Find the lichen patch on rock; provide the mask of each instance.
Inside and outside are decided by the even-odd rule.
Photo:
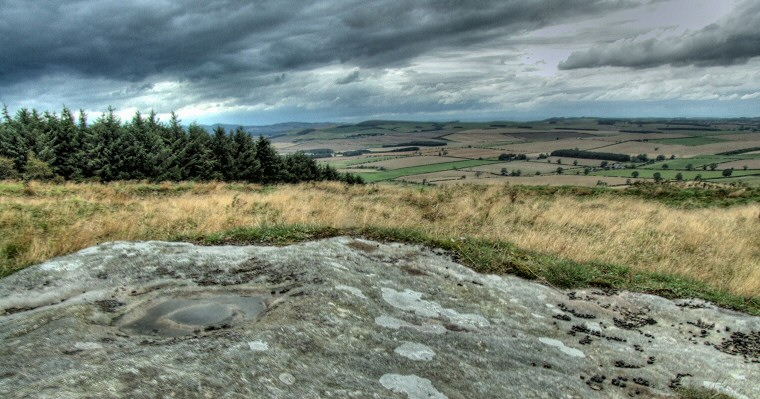
[[[432,360],[436,353],[429,347],[425,345],[417,343],[410,342],[406,342],[400,346],[395,349],[394,352],[399,355],[407,358],[411,360],[420,361],[427,361]]]

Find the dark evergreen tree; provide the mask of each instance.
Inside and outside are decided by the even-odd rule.
[[[206,130],[193,122],[188,129],[188,141],[181,154],[181,161],[184,180],[209,180],[213,179],[213,160],[211,152],[209,149],[210,138]]]
[[[320,174],[321,180],[336,181],[341,180],[341,177],[339,173],[335,168],[328,164],[324,164],[324,165],[320,167]]]
[[[80,167],[83,177],[89,179],[95,177],[95,171],[93,168],[93,163],[91,160],[95,151],[95,147],[97,143],[97,138],[93,137],[93,133],[87,123],[87,114],[80,108],[77,120],[77,129],[81,144],[80,157]]]
[[[145,143],[144,147],[148,155],[148,162],[143,171],[146,177],[154,181],[171,180],[166,177],[166,172],[167,160],[170,155],[170,148],[165,145],[163,138],[163,130],[167,129],[159,120],[155,111],[151,110],[150,114],[145,120],[145,135],[141,140]]]
[[[187,135],[176,114],[172,111],[168,127],[161,125],[159,129],[159,137],[161,141],[164,155],[160,164],[160,171],[157,180],[166,180],[177,181],[183,179],[183,171],[182,158],[185,147],[187,144]]]
[[[322,176],[322,172],[314,159],[300,152],[286,156],[284,159],[286,174],[286,182],[291,183],[302,181],[314,181],[321,180]]]
[[[44,144],[43,135],[44,137],[45,124],[42,117],[34,108],[31,112],[27,109],[23,108],[18,110],[13,123],[15,129],[20,135],[20,137],[27,149],[25,154],[29,152],[39,153],[44,151]]]
[[[231,179],[237,181],[243,181],[254,182],[260,180],[260,166],[256,157],[255,143],[251,135],[244,131],[242,127],[238,127],[235,131],[232,138],[231,152],[232,154]]]
[[[3,108],[3,119],[0,125],[0,156],[9,159],[13,162],[13,169],[16,171],[22,171],[26,163],[27,154],[30,150],[25,139],[22,134],[17,123],[11,118],[5,105]]]
[[[231,180],[233,175],[231,170],[232,166],[232,145],[231,140],[223,127],[218,126],[214,128],[210,143],[210,149],[212,156],[213,163],[212,166],[212,173],[215,180]]]
[[[117,141],[118,153],[118,161],[115,165],[117,179],[121,180],[144,179],[148,177],[143,173],[146,163],[148,163],[148,154],[145,146],[145,142],[140,140],[146,136],[146,126],[141,115],[138,111],[131,121],[123,127],[122,132]]]
[[[83,149],[83,138],[80,134],[80,131],[75,123],[74,118],[71,112],[68,108],[64,107],[60,118],[50,114],[46,115],[47,126],[46,124],[45,138],[46,142],[44,150],[40,154],[40,158],[50,166],[54,174],[61,176],[66,180],[79,179],[83,178],[83,173],[82,166],[84,158]]]
[[[114,180],[118,178],[119,172],[116,168],[120,162],[119,155],[119,145],[121,141],[120,137],[122,132],[121,123],[119,119],[114,113],[114,109],[110,106],[107,112],[103,114],[96,120],[91,129],[91,133],[89,137],[86,145],[90,150],[88,162],[88,167],[96,178],[105,182]]]
[[[256,158],[260,166],[260,182],[264,184],[269,184],[281,182],[283,173],[283,163],[281,158],[272,146],[270,141],[262,135],[261,135],[257,141],[255,150]]]

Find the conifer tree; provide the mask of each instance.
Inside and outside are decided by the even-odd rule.
[[[280,182],[282,181],[283,167],[282,159],[280,157],[272,146],[270,141],[261,134],[256,142],[255,157],[260,166],[260,182],[264,184],[270,184]]]
[[[44,151],[40,155],[41,159],[47,162],[54,174],[61,176],[66,180],[79,179],[83,177],[82,170],[83,155],[82,153],[83,139],[80,135],[72,114],[68,108],[64,107],[60,118],[49,114],[47,116],[46,143]]]
[[[6,106],[4,106],[2,123],[0,123],[0,156],[12,160],[14,171],[22,171],[25,164],[27,155],[29,151],[29,147],[18,126],[9,114]]]
[[[286,182],[293,183],[301,181],[316,181],[321,179],[321,171],[314,159],[300,152],[286,156],[284,162],[287,173]]]
[[[320,176],[321,180],[336,181],[342,179],[338,171],[332,166],[328,164],[325,164],[320,167]]]
[[[87,115],[83,109],[80,109],[77,119],[77,128],[81,143],[80,156],[79,162],[83,177],[89,179],[95,177],[95,171],[93,168],[92,158],[95,152],[95,147],[97,144],[97,138],[93,137],[93,133],[88,124],[87,119]]]
[[[119,154],[119,147],[121,132],[122,131],[120,119],[116,116],[112,107],[109,107],[107,112],[102,114],[93,125],[91,129],[92,134],[88,138],[87,147],[91,149],[88,161],[88,168],[92,171],[94,176],[100,180],[105,182],[114,180],[118,178],[117,164],[120,163]]]
[[[148,161],[148,155],[145,146],[145,142],[140,140],[145,136],[144,132],[146,128],[142,116],[138,111],[129,123],[123,129],[117,141],[117,145],[119,149],[118,155],[118,161],[115,165],[117,179],[121,180],[144,179],[147,177],[143,172],[145,165]]]
[[[183,180],[209,180],[213,179],[213,160],[211,152],[209,149],[210,138],[206,130],[193,122],[188,129],[188,141],[182,152],[181,159],[181,163],[183,166]]]
[[[260,166],[256,158],[255,143],[252,137],[242,127],[238,127],[235,131],[232,138],[232,154],[231,179],[237,181],[243,181],[254,182],[260,180]]]
[[[157,180],[166,180],[177,181],[183,179],[182,160],[181,158],[185,147],[187,143],[187,135],[179,120],[178,116],[172,111],[168,127],[161,125],[159,132],[159,137],[161,141],[164,155],[160,164],[160,171]]]
[[[213,161],[212,172],[215,179],[220,180],[231,180],[232,176],[231,170],[232,164],[231,141],[222,125],[214,128],[210,143],[210,149]]]

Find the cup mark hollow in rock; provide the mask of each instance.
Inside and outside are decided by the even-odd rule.
[[[243,321],[255,320],[266,308],[267,296],[218,295],[209,297],[159,299],[140,309],[134,311],[123,319],[121,329],[126,332],[134,334],[173,337],[177,337],[194,334],[200,331],[206,331],[232,327]]]

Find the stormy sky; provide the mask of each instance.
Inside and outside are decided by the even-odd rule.
[[[185,122],[263,124],[290,121],[358,121],[368,119],[466,120],[501,119],[525,120],[561,116],[639,117],[760,116],[760,3],[756,0],[331,0],[316,1],[154,0],[0,0],[0,100],[13,112],[22,107],[59,111],[64,106],[97,116],[110,105],[127,118],[137,110],[158,112],[163,118],[174,109]]]

